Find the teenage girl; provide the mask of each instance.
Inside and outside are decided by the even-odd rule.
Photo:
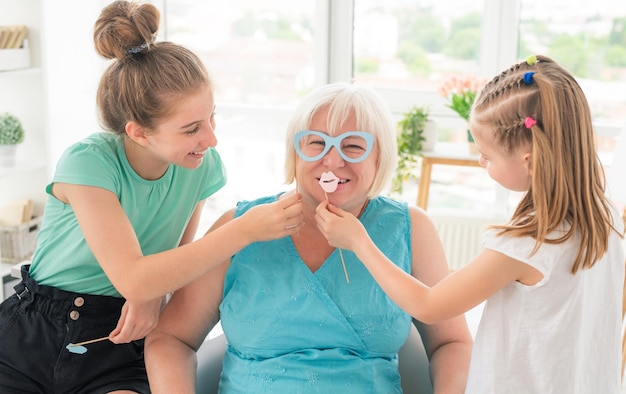
[[[48,392],[63,393],[150,392],[143,357],[143,339],[156,325],[164,295],[193,281],[250,243],[288,236],[298,231],[302,218],[298,193],[273,204],[264,204],[193,243],[204,200],[223,186],[226,180],[223,164],[216,150],[213,84],[199,58],[184,47],[168,42],[154,42],[160,15],[155,6],[118,0],[104,8],[95,25],[94,40],[98,54],[112,61],[102,76],[97,95],[99,114],[106,132],[95,133],[68,148],[58,163],[52,182],[47,187],[48,198],[32,264],[23,268],[23,280],[16,288],[16,293],[0,305],[0,393]],[[72,346],[91,339],[103,339],[80,347]]]

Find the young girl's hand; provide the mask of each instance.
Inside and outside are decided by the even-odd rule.
[[[353,251],[357,248],[359,240],[368,239],[367,233],[361,222],[352,214],[330,204],[327,200],[323,200],[316,209],[316,213],[315,218],[318,228],[327,239],[330,245],[334,247]]]
[[[139,304],[127,302],[123,306],[120,318],[116,327],[109,335],[111,342],[118,344],[131,342],[131,341],[145,338],[157,325],[162,304],[161,298],[159,298],[148,302]]]
[[[289,196],[272,203],[259,205],[252,208],[240,217],[248,223],[246,227],[251,241],[255,242],[260,241],[266,241],[285,237],[296,233],[304,224],[304,217],[302,211],[302,204],[299,193],[294,193]]]

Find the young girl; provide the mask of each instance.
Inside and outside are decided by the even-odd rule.
[[[484,251],[466,266],[430,287],[399,269],[378,249],[355,217],[325,202],[317,208],[317,223],[333,246],[353,251],[389,296],[402,308],[422,322],[435,323],[463,313],[487,300],[475,340],[466,393],[618,393],[620,389],[621,298],[624,279],[624,254],[620,238],[624,228],[620,216],[605,197],[603,171],[595,150],[590,110],[583,92],[571,74],[547,57],[533,56],[503,72],[486,85],[475,102],[469,126],[480,153],[480,163],[494,180],[510,190],[526,192],[508,224],[491,228],[484,236]]]
[[[193,243],[204,200],[223,186],[226,180],[223,165],[216,151],[213,86],[199,58],[187,49],[169,42],[153,42],[159,25],[159,12],[153,5],[116,1],[105,7],[95,25],[94,40],[98,53],[112,61],[102,77],[96,97],[102,123],[109,132],[93,134],[68,149],[58,163],[52,182],[46,188],[49,195],[35,253],[30,266],[23,269],[23,280],[16,288],[16,294],[0,305],[0,393],[31,392],[149,392],[143,357],[143,339],[157,323],[163,295],[193,281],[250,243],[287,236],[298,231],[302,217],[298,195],[253,210]],[[104,339],[84,346],[70,346],[93,339]]]

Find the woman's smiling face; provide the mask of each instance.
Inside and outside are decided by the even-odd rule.
[[[375,142],[372,151],[363,161],[352,163],[343,159],[334,146],[323,157],[316,161],[306,161],[297,157],[297,179],[299,190],[303,195],[304,201],[309,201],[314,207],[327,196],[331,203],[353,213],[358,214],[367,198],[367,194],[373,183],[377,170],[378,151]],[[356,119],[352,113],[337,130],[329,130],[327,125],[328,109],[322,109],[313,116],[309,129],[335,137],[347,132],[360,131],[356,127]],[[331,171],[339,179],[336,189],[333,193],[325,193],[319,182],[323,173]]]

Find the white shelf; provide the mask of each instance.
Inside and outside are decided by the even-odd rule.
[[[5,294],[5,279],[6,277],[7,281],[12,279],[12,269],[14,264],[2,263],[0,263],[0,302],[4,300],[6,295]]]
[[[21,278],[21,266],[25,264],[29,264],[31,261],[25,261],[21,263],[0,263],[0,302],[4,300],[7,296],[13,293],[12,284],[11,282],[14,282]]]
[[[32,162],[24,162],[22,163],[18,162],[15,166],[9,167],[0,167],[0,179],[11,176],[19,175],[31,171],[45,169],[47,164],[43,161],[34,161]]]
[[[38,75],[42,73],[42,69],[37,67],[32,67],[28,68],[13,70],[0,70],[0,77],[5,77],[26,76],[33,76]]]
[[[0,277],[5,278],[3,277],[10,276],[12,273],[12,269],[14,265],[15,264],[5,263],[0,263]]]

